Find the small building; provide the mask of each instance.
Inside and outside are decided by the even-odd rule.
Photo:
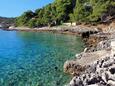
[[[70,22],[66,23],[63,23],[63,25],[70,26],[76,26],[76,22]]]

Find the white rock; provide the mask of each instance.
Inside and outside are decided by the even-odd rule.
[[[113,86],[115,86],[115,81],[109,80],[108,83],[109,84]]]
[[[75,83],[76,77],[75,77],[70,81],[69,85],[72,86],[73,86],[77,83]]]
[[[86,85],[89,86],[99,86],[97,84],[93,84],[91,85]]]
[[[105,73],[102,73],[102,79],[105,81],[103,82],[107,82],[105,75]]]

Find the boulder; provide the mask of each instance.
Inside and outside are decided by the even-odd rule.
[[[81,65],[78,65],[80,64],[75,61],[66,61],[64,65],[64,72],[67,73],[71,74],[72,75],[78,75],[83,71],[85,70],[85,67]]]

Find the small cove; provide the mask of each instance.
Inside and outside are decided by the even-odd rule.
[[[84,45],[80,37],[77,37],[73,35],[69,35],[59,34],[47,32],[28,32],[4,31],[0,30],[0,35],[1,33],[0,40],[0,86],[65,86],[63,85],[70,81],[70,76],[69,76],[64,73],[63,72],[63,65],[65,61],[70,59],[74,58],[74,57],[76,53],[80,53],[83,50],[84,46],[83,48]]]

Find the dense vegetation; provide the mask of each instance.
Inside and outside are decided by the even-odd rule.
[[[35,12],[30,11],[24,12],[21,16],[17,17],[16,21],[16,25],[19,26],[37,27],[44,26],[58,25],[63,23],[64,22],[72,22],[81,23],[83,22],[88,23],[104,21],[106,20],[107,16],[111,17],[115,16],[115,0],[55,0],[54,2],[42,8],[37,9]]]

